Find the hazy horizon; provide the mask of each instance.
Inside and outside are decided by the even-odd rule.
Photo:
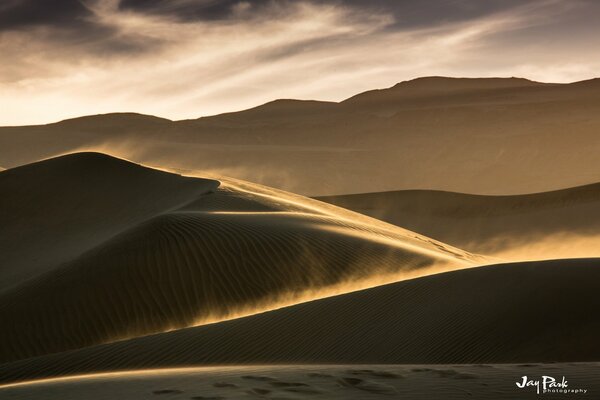
[[[0,6],[0,52],[6,61],[0,68],[0,126],[48,123],[79,116],[115,112],[136,112],[176,120],[206,116],[250,108],[278,98],[338,101],[370,89],[389,87],[398,82],[424,76],[468,76],[473,77],[516,76],[538,81],[564,83],[594,78],[600,66],[600,57],[588,50],[600,41],[595,20],[600,4],[588,0],[468,1],[430,1],[412,2],[339,0],[275,1],[206,1],[180,0],[176,2],[132,0],[60,0],[46,5],[30,0],[13,0]]]
[[[42,125],[62,122],[67,120],[93,116],[116,114],[136,114],[155,117],[175,122],[215,116],[249,110],[278,101],[308,101],[323,102],[340,103],[353,97],[370,91],[390,89],[401,83],[430,78],[455,79],[522,79],[538,83],[560,85],[566,85],[598,79],[600,77],[592,77],[587,79],[564,82],[540,81],[524,77],[514,76],[491,76],[487,77],[465,76],[421,76],[397,82],[390,86],[373,88],[352,94],[339,100],[326,100],[315,98],[294,98],[286,97],[270,99],[270,100],[239,109],[227,110],[215,114],[201,115],[192,115],[176,119],[172,119],[163,115],[149,114],[133,110],[116,110],[93,114],[87,114],[77,115],[56,120],[45,121],[33,124],[13,125],[0,125],[3,127],[14,127],[34,125]]]

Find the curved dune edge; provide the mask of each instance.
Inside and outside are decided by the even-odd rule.
[[[278,364],[435,364],[551,362],[585,362],[600,359],[595,343],[600,327],[594,312],[600,305],[597,293],[600,288],[600,259],[576,259],[540,262],[505,264],[443,273],[308,302],[273,311],[224,322],[149,336],[0,365],[3,382],[13,382],[38,378],[95,372],[203,365]]]
[[[179,208],[194,198],[215,190],[221,184],[216,180],[190,178],[141,167],[128,161],[97,153],[79,153],[50,159],[7,170],[0,175],[0,266],[0,293],[8,289],[52,270],[138,224],[163,213]]]
[[[600,380],[596,372],[600,364],[596,363],[526,364],[432,365],[288,365],[266,366],[209,367],[132,371],[67,377],[0,385],[0,392],[8,398],[59,400],[84,397],[91,400],[113,398],[117,392],[120,398],[133,400],[159,396],[176,396],[192,399],[244,399],[261,396],[300,399],[305,398],[350,399],[409,398],[414,400],[438,398],[442,392],[444,399],[463,399],[467,396],[478,399],[508,400],[538,397],[535,387],[520,389],[510,382],[515,382],[523,376],[551,376],[560,381],[562,375],[568,378],[568,389],[577,391],[570,394],[591,396],[600,390]]]
[[[85,182],[89,173],[108,183],[106,195],[119,199],[120,191],[133,182],[122,177],[144,175],[153,195],[160,191],[165,199],[176,198],[162,210],[156,206],[118,233],[96,243],[89,249],[62,255],[66,262],[45,266],[46,272],[0,293],[0,319],[11,322],[0,333],[0,360],[6,362],[208,323],[276,308],[295,303],[443,270],[474,266],[484,262],[482,258],[406,230],[320,202],[266,187],[232,179],[222,179],[217,187],[212,181],[174,175],[152,170],[104,155],[81,153],[36,163],[36,176],[45,171],[44,179],[60,183],[65,174],[65,163],[79,188],[66,200],[60,191],[54,193],[59,203],[77,200],[79,191],[88,192]],[[133,199],[122,212],[121,225],[137,207],[145,207],[144,188],[138,185]],[[86,215],[93,227],[105,220],[100,212],[88,212],[85,202],[77,211]],[[166,191],[172,180],[185,183],[184,189]],[[165,181],[158,189],[153,186],[154,175]],[[14,169],[11,177],[27,170],[28,166]],[[75,247],[66,235],[64,248]],[[59,208],[54,207],[55,218],[62,220]],[[86,171],[85,179],[78,176],[78,168]],[[66,206],[64,212],[71,215],[72,210]]]
[[[513,261],[564,258],[600,257],[600,219],[590,217],[600,213],[600,183],[554,191],[522,195],[498,196],[475,195],[431,190],[413,190],[320,197],[316,199],[356,211],[420,233],[466,250]]]

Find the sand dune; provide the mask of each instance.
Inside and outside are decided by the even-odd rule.
[[[219,183],[213,180],[187,178],[139,167],[126,161],[94,153],[88,153],[56,158],[9,170],[0,175],[0,208],[1,212],[0,247],[0,290],[6,289],[60,264],[99,244],[132,225],[169,210],[180,207],[191,199],[216,188]]]
[[[193,120],[173,121],[133,114],[113,114],[75,119],[42,126],[0,128],[0,163],[5,167],[12,167],[66,152],[93,150],[108,152],[147,164],[166,167],[205,170],[269,185],[310,196],[410,189],[432,189],[481,194],[518,194],[554,190],[597,182],[600,174],[600,162],[596,156],[600,123],[597,110],[600,105],[600,88],[597,80],[566,84],[544,84],[521,79],[460,79],[430,77],[400,83],[392,88],[364,93],[340,103],[280,100],[249,110]]]
[[[118,398],[131,400],[155,398],[206,400],[269,398],[296,400],[300,399],[359,400],[405,398],[413,400],[448,399],[462,400],[466,398],[499,400],[530,399],[540,399],[535,387],[520,389],[514,384],[521,376],[540,377],[545,375],[555,377],[559,382],[562,376],[568,377],[568,389],[577,390],[573,393],[543,393],[542,398],[589,397],[600,391],[600,381],[597,374],[599,363],[556,363],[552,364],[448,365],[293,365],[213,367],[136,371],[77,376],[30,382],[0,387],[0,394],[12,399],[78,400],[83,398],[93,400]]]
[[[600,183],[557,191],[517,196],[482,196],[436,191],[403,191],[322,197],[318,199],[323,201],[389,222],[470,251],[507,258],[517,258],[538,259],[600,256]]]
[[[41,377],[90,372],[208,364],[323,363],[346,364],[353,363],[376,364],[554,362],[594,361],[600,357],[595,344],[600,328],[594,312],[600,305],[597,294],[600,283],[599,259],[579,259],[500,265],[449,272],[401,282],[305,303],[243,318],[69,352],[10,363],[0,366],[0,375],[5,382]]]
[[[9,361],[190,326],[322,296],[341,290],[356,289],[406,276],[421,275],[442,268],[462,268],[481,263],[483,259],[403,229],[320,202],[261,186],[230,179],[219,181],[189,178],[154,170],[99,154],[84,153],[65,156],[10,170],[0,176],[0,187],[3,193],[1,253],[5,253],[2,271],[6,287],[0,294],[0,320],[11,322],[0,329],[0,360]]]

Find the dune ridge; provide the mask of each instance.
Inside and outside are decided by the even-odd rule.
[[[600,177],[600,165],[595,154],[598,144],[600,92],[597,80],[565,84],[538,83],[516,78],[476,79],[428,77],[401,83],[391,88],[363,93],[340,103],[285,100],[274,101],[249,110],[183,121],[172,121],[136,114],[112,114],[79,118],[48,125],[0,128],[0,163],[5,167],[13,167],[67,152],[101,150],[142,163],[165,167],[207,170],[311,196],[410,189],[431,189],[480,194],[518,194],[554,190],[597,182]]]
[[[509,259],[536,259],[590,257],[600,256],[597,246],[600,242],[600,183],[555,191],[513,196],[488,196],[436,191],[415,190],[319,197],[319,200],[364,214],[423,234],[469,251]]]
[[[594,344],[600,328],[593,312],[600,304],[597,296],[600,274],[599,259],[574,259],[497,265],[442,273],[295,305],[277,310],[228,321],[139,338],[0,365],[2,381],[7,382],[78,373],[202,365],[277,364],[422,364],[580,362],[597,360],[599,355]]]
[[[51,159],[8,170],[0,175],[0,187],[3,193],[0,197],[1,220],[0,239],[0,292],[50,270],[136,224],[163,212],[179,207],[188,202],[190,197],[195,197],[215,189],[219,184],[217,180],[194,179],[138,167],[126,161],[97,153],[84,153]]]
[[[52,223],[34,238],[42,243],[46,235],[52,235],[58,244],[54,258],[44,259],[35,267],[36,276],[17,282],[0,292],[0,319],[11,322],[0,330],[0,361],[10,361],[196,325],[250,311],[254,312],[320,296],[343,287],[356,289],[410,275],[426,274],[436,270],[474,266],[484,259],[412,232],[314,200],[234,179],[204,180],[170,174],[98,154],[83,153],[66,156],[11,170],[7,186],[12,189],[18,181],[22,192],[15,191],[10,199],[13,209],[3,217],[10,221],[14,216],[16,225],[3,227],[4,237],[13,240],[3,242],[3,248],[25,251],[18,243],[24,237],[14,234],[18,226],[35,227],[38,218]],[[109,232],[83,244],[71,229],[74,225],[78,230],[106,228]],[[3,268],[6,275],[26,264],[20,260]],[[39,193],[30,193],[27,188],[40,189],[50,201],[39,204]],[[143,214],[137,207],[148,208]]]

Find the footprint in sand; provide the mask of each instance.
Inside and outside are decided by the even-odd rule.
[[[378,378],[403,378],[403,376],[398,374],[396,374],[386,371],[382,371],[367,369],[361,369],[359,370],[348,370],[347,373],[354,375],[366,376]]]
[[[216,396],[192,396],[194,397],[190,397],[190,399],[195,400],[224,400],[225,398],[226,397]]]
[[[303,387],[310,386],[306,384],[299,382],[292,382],[276,381],[273,381],[269,382],[270,385],[276,387],[300,387],[305,386]]]
[[[154,390],[152,393],[156,395],[162,395],[175,394],[179,394],[183,393],[183,391],[175,389],[161,389],[157,390]]]
[[[236,388],[239,386],[237,385],[232,383],[224,382],[215,382],[213,385],[214,387],[219,388]]]
[[[264,382],[277,381],[277,379],[267,376],[250,375],[246,375],[241,377],[244,379],[253,380]]]
[[[312,372],[305,374],[309,377],[314,378],[329,378],[333,377],[332,375],[318,372]]]
[[[311,388],[308,384],[300,382],[273,381],[274,382],[269,382],[270,385],[277,388],[280,388],[285,391],[300,394],[304,394],[313,395],[323,393],[318,390]]]
[[[289,388],[284,388],[283,390],[288,392],[300,394],[305,395],[316,395],[324,393],[320,391],[309,387],[287,387]]]
[[[247,391],[247,393],[252,395],[256,395],[260,397],[263,397],[270,394],[272,391],[267,389],[257,388],[252,388],[251,390]]]
[[[340,378],[337,382],[344,386],[357,389],[373,393],[379,394],[392,395],[397,394],[397,390],[391,386],[368,381],[362,379],[356,378],[344,377],[346,378]]]

